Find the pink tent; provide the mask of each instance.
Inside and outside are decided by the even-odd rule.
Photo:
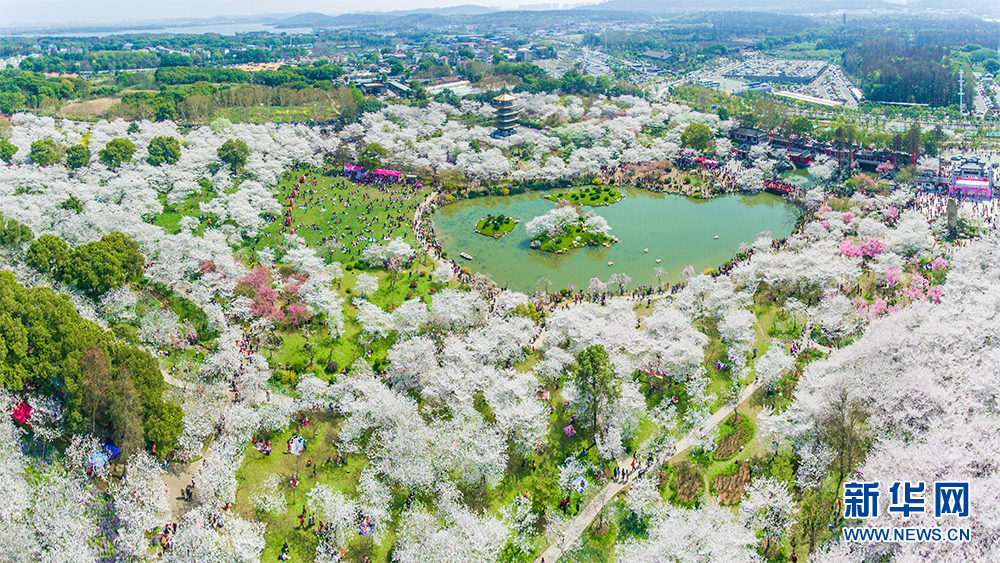
[[[32,411],[32,407],[25,402],[23,400],[15,409],[12,413],[13,418],[20,424],[22,425],[26,423],[30,416]]]
[[[378,176],[401,177],[402,173],[394,170],[379,169],[374,171],[374,174]]]
[[[966,178],[958,177],[949,189],[949,196],[957,194],[960,196],[988,198],[992,197],[989,180],[984,178]]]

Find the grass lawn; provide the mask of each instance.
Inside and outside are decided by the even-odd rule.
[[[180,229],[180,219],[186,216],[194,217],[200,221],[194,232],[200,235],[209,225],[208,219],[216,221],[215,215],[207,215],[205,221],[201,219],[202,213],[199,208],[200,204],[212,200],[215,196],[214,192],[204,190],[189,197],[182,203],[175,205],[167,205],[167,197],[164,193],[159,195],[160,202],[164,205],[164,211],[153,219],[153,224],[161,227],[171,233],[176,234]]]
[[[300,374],[315,371],[321,378],[325,372],[329,377],[348,367],[357,359],[370,352],[367,359],[372,365],[385,362],[388,350],[395,341],[393,337],[379,339],[366,346],[358,337],[363,330],[356,320],[357,309],[350,303],[359,270],[344,270],[344,276],[340,283],[342,295],[348,298],[343,304],[345,325],[341,337],[332,340],[324,327],[314,327],[308,340],[301,330],[289,329],[279,332],[283,342],[281,349],[263,352],[273,367],[282,365]],[[414,264],[411,269],[398,273],[394,282],[388,273],[380,270],[366,271],[380,279],[379,289],[367,299],[387,311],[393,309],[409,299],[424,299],[445,288],[444,284],[434,282],[431,275],[433,262],[426,260]],[[337,364],[335,372],[326,372],[327,363],[332,361]],[[305,347],[307,340],[312,348],[311,354]]]
[[[583,532],[580,548],[565,555],[562,559],[569,562],[605,562],[610,563],[615,561],[615,546],[631,538],[639,540],[644,540],[648,538],[647,525],[647,519],[640,517],[627,508],[623,499],[625,495],[621,494],[604,506],[604,527],[599,526],[600,522],[598,518]]]
[[[300,456],[285,453],[285,443],[295,432],[294,428],[271,437],[273,452],[268,457],[249,447],[244,463],[237,473],[239,484],[235,509],[240,515],[266,523],[265,540],[266,546],[261,556],[261,561],[277,561],[284,542],[288,541],[291,561],[312,561],[317,543],[315,528],[300,530],[298,517],[306,503],[308,492],[318,484],[324,484],[351,497],[355,496],[358,479],[368,460],[361,455],[346,455],[346,462],[340,467],[326,462],[327,458],[336,456],[338,452],[333,445],[339,431],[340,420],[330,414],[310,414],[310,424],[301,432],[308,442],[306,451]],[[249,498],[254,489],[270,474],[278,474],[284,484],[282,490],[287,502],[287,512],[279,515],[269,515],[256,510],[251,504]],[[391,543],[388,539],[383,545],[374,547],[372,561],[386,561]],[[349,546],[358,550],[366,548],[367,538],[357,536]],[[300,483],[294,490],[288,484],[289,477],[297,472]],[[317,466],[314,478],[313,471],[305,466],[309,459]]]
[[[279,123],[326,122],[339,117],[339,113],[328,103],[316,102],[308,105],[284,107],[263,107],[257,106],[245,108],[221,108],[216,110],[214,118],[224,117],[235,123],[254,123],[258,124]]]
[[[496,238],[500,238],[511,232],[516,226],[519,221],[515,219],[501,215],[495,216],[489,215],[478,222],[476,232],[482,235]]]
[[[415,209],[429,192],[429,188],[418,188],[411,184],[399,183],[381,187],[364,184],[356,184],[339,175],[336,168],[295,167],[283,176],[276,189],[276,196],[282,207],[282,216],[265,226],[254,243],[263,246],[275,246],[283,243],[282,233],[288,232],[287,209],[291,208],[291,227],[309,246],[317,249],[318,254],[332,261],[349,262],[359,259],[361,250],[374,242],[381,243],[399,237],[411,244],[415,243],[411,225]],[[294,190],[296,195],[288,206]],[[305,175],[305,182],[298,182]],[[301,187],[294,188],[297,181]]]
[[[571,202],[593,207],[610,205],[623,199],[624,195],[620,192],[608,186],[593,186],[591,187],[584,187],[579,190],[560,194],[557,199],[564,199]]]

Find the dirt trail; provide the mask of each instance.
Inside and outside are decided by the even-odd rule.
[[[194,502],[185,500],[183,494],[184,488],[191,484],[201,460],[190,463],[172,462],[168,464],[167,471],[161,476],[168,490],[170,513],[168,520],[172,522],[179,522],[185,513],[194,507]]]

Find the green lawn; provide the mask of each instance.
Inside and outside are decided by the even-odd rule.
[[[221,108],[216,110],[214,118],[224,117],[235,123],[255,123],[259,124],[272,123],[288,123],[325,122],[339,117],[339,112],[328,103],[315,102],[311,104],[286,107],[257,106],[245,108]]]
[[[610,205],[619,201],[624,197],[623,194],[609,186],[593,186],[589,187],[584,187],[576,191],[563,193],[558,196],[558,199],[564,199],[571,202],[593,207]]]
[[[374,185],[356,184],[337,174],[337,168],[298,167],[283,175],[276,189],[276,196],[282,207],[282,215],[264,227],[254,243],[265,247],[283,244],[282,234],[288,232],[287,210],[291,207],[291,228],[322,256],[332,261],[349,262],[359,259],[361,251],[373,242],[380,243],[398,237],[411,244],[415,243],[411,225],[415,209],[429,192],[429,188],[417,188],[410,184],[392,184],[380,190]],[[297,190],[295,185],[303,175],[307,177]],[[294,190],[296,195],[288,206]]]
[[[218,219],[213,215],[204,215],[199,208],[200,204],[212,200],[215,196],[214,192],[204,190],[192,195],[183,202],[175,205],[167,205],[167,198],[166,194],[160,194],[159,199],[165,210],[154,218],[153,224],[161,227],[171,233],[176,234],[180,229],[180,219],[188,215],[199,220],[199,225],[195,230],[195,234],[201,234],[210,224],[210,219],[213,223]]]
[[[368,460],[361,455],[345,455],[347,461],[340,467],[326,461],[328,457],[335,457],[338,452],[334,446],[341,421],[329,414],[311,414],[309,426],[301,430],[308,443],[306,451],[300,457],[286,453],[286,441],[296,432],[294,427],[282,433],[271,436],[273,450],[271,455],[266,456],[252,448],[248,448],[244,463],[237,473],[239,485],[235,507],[238,513],[266,523],[265,540],[266,546],[261,556],[261,561],[277,561],[284,542],[288,542],[291,561],[312,561],[317,543],[315,528],[300,529],[298,517],[306,503],[308,491],[318,484],[324,484],[349,496],[355,496],[358,479]],[[262,513],[253,508],[249,499],[252,492],[272,472],[280,476],[288,508],[284,514],[272,515]],[[374,549],[372,561],[386,561],[391,540]],[[356,550],[364,549],[368,539],[358,536],[349,545]],[[300,485],[293,489],[287,484],[292,474],[298,474]],[[316,466],[315,477],[306,464],[310,459]]]

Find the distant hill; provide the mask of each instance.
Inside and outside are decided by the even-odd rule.
[[[525,30],[576,22],[601,21],[633,22],[637,23],[649,21],[647,16],[635,11],[627,12],[585,10],[513,11],[499,11],[469,5],[454,8],[463,12],[451,14],[443,10],[417,10],[405,12],[363,13],[345,14],[334,16],[312,13],[298,15],[275,22],[276,27],[299,27],[308,26],[325,28],[378,26],[383,29],[398,29],[431,28],[450,25],[460,25],[470,29],[488,29],[492,27],[514,27]]]
[[[960,11],[964,10],[978,16],[1000,13],[1000,3],[990,0],[910,0],[905,2],[877,0],[742,0],[738,3],[731,0],[704,0],[694,3],[687,0],[610,0],[600,4],[584,6],[579,9],[600,10],[629,11],[664,14],[707,11],[760,11],[801,14],[840,11],[865,11],[870,10],[904,12],[918,12],[928,10]]]
[[[743,0],[737,3],[730,0],[701,0],[695,3],[684,0],[610,0],[604,3],[581,7],[581,9],[628,11],[665,14],[687,12],[739,10],[743,12],[756,11],[791,13],[812,13],[839,10],[896,9],[901,6],[880,0]]]
[[[447,16],[454,15],[472,15],[485,14],[500,11],[499,9],[470,4],[438,8],[429,8],[388,12],[388,14],[396,15],[423,14],[431,14]]]

